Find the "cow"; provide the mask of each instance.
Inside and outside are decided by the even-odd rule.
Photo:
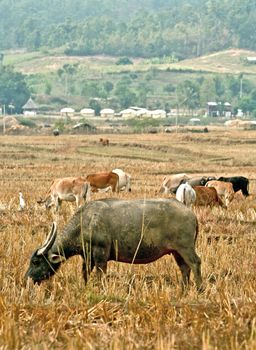
[[[108,146],[109,144],[109,139],[106,139],[100,138],[99,142],[104,146]]]
[[[130,175],[126,173],[121,169],[117,169],[119,168],[112,170],[113,173],[117,174],[119,178],[118,187],[119,191],[124,191],[131,192],[131,175]],[[107,192],[111,190],[111,186],[108,187],[103,189],[100,189],[96,192]]]
[[[196,197],[195,206],[213,206],[218,205],[222,207],[226,208],[225,204],[223,203],[221,199],[218,195],[216,189],[212,187],[198,186],[194,186],[193,189],[194,189],[196,193]]]
[[[115,168],[117,169],[112,170],[112,172],[117,174],[119,178],[119,182],[118,186],[120,191],[122,191],[124,190],[128,192],[131,192],[131,175],[130,175],[126,173],[121,169]]]
[[[214,187],[216,190],[218,194],[218,195],[226,205],[227,207],[233,199],[234,197],[234,191],[232,183],[228,182],[224,182],[215,180],[210,180],[212,181],[208,181],[205,186],[210,187]]]
[[[44,203],[47,208],[55,207],[56,213],[60,209],[62,201],[69,201],[71,202],[76,201],[77,208],[83,204],[83,201],[90,200],[90,185],[88,181],[84,178],[80,177],[67,177],[65,178],[55,179],[52,183],[48,191],[44,200],[42,199],[36,201],[41,204]]]
[[[176,192],[176,199],[183,203],[184,204],[191,209],[192,203],[193,205],[196,199],[196,193],[194,189],[187,183],[183,184],[181,184],[178,188]]]
[[[83,259],[83,276],[86,284],[91,271],[95,266],[98,279],[107,269],[107,262],[113,260],[120,262],[132,264],[146,264],[154,261],[167,254],[173,255],[180,269],[182,276],[182,287],[188,287],[190,272],[192,270],[198,291],[202,291],[201,262],[195,250],[195,245],[198,234],[198,220],[192,211],[174,198],[168,199],[149,199],[121,200],[110,198],[88,202],[77,211],[64,228],[62,233],[57,236],[56,223],[52,224],[52,229],[45,242],[40,248],[36,249],[31,258],[28,270],[25,275],[26,279],[30,277],[35,283],[39,283],[50,278],[59,268],[62,262],[75,255],[80,255]]]
[[[162,193],[166,194],[171,193],[176,193],[176,191],[180,184],[184,181],[186,182],[189,178],[187,174],[183,173],[179,173],[181,174],[176,174],[164,177],[164,179],[159,191],[160,195]]]
[[[220,177],[219,176],[218,181],[228,182],[232,183],[234,191],[234,192],[238,192],[240,189],[245,197],[249,196],[249,182],[248,178],[241,176],[235,176],[233,177]]]
[[[107,172],[103,173],[100,173],[88,174],[86,177],[86,181],[88,181],[91,187],[92,191],[93,192],[97,192],[99,188],[100,189],[105,189],[111,186],[112,192],[119,192],[119,175],[113,172]]]

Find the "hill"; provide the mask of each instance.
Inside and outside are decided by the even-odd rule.
[[[131,64],[117,64],[118,58],[113,56],[104,55],[84,56],[68,56],[64,54],[63,49],[28,52],[23,50],[15,51],[6,51],[4,57],[4,65],[11,67],[24,75],[29,90],[33,97],[40,106],[41,111],[57,111],[64,106],[72,106],[77,110],[89,106],[99,112],[101,108],[109,107],[119,111],[133,105],[154,109],[164,109],[168,111],[175,108],[186,110],[190,115],[202,108],[204,114],[207,101],[230,102],[234,110],[239,107],[245,111],[252,112],[256,109],[255,102],[255,95],[256,87],[255,83],[256,65],[247,65],[244,60],[248,56],[256,56],[256,52],[235,49],[219,52],[192,59],[181,60],[173,63],[171,57],[149,59],[129,57]],[[3,81],[3,86],[7,85]]]
[[[86,56],[65,56],[62,50],[51,50],[45,51],[27,52],[23,50],[17,51],[6,51],[4,61],[6,65],[13,65],[15,69],[25,74],[45,74],[50,72],[54,72],[61,68],[66,64],[79,65],[84,70],[90,68],[96,71],[100,71],[106,73],[120,73],[124,71],[147,71],[153,67],[162,70],[170,69],[175,70],[180,70],[184,71],[189,70],[197,72],[207,72],[225,74],[238,74],[242,73],[249,74],[256,74],[256,65],[247,65],[244,60],[248,56],[256,57],[256,52],[247,50],[235,49],[230,49],[195,58],[182,60],[175,63],[153,63],[149,59],[139,58],[132,58],[133,65],[116,65],[117,59],[115,56],[100,55]]]

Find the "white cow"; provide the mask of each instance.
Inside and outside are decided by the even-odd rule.
[[[112,172],[117,174],[119,177],[119,191],[126,190],[124,191],[130,192],[131,190],[131,176],[123,171],[122,169],[117,169],[119,168],[112,170]]]
[[[188,207],[191,208],[192,204],[195,203],[196,199],[196,193],[194,189],[187,183],[183,184],[181,184],[178,188],[176,192],[176,199],[184,204]]]

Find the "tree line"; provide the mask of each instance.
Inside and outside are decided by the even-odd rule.
[[[9,49],[26,48],[30,50],[64,47],[67,55],[82,55],[105,54],[120,56],[149,57],[173,56],[179,59],[198,56],[232,47],[245,49],[256,50],[256,2],[249,0],[120,0],[45,0],[40,2],[36,0],[0,0],[0,50]]]

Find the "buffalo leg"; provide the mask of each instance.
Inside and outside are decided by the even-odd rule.
[[[90,264],[88,264],[85,259],[86,258],[83,259],[82,272],[85,284],[86,286],[88,279],[88,278],[90,274],[93,269],[94,265],[94,263],[93,258]]]
[[[93,250],[93,257],[95,264],[96,268],[97,278],[100,280],[102,276],[102,273],[106,273],[107,269],[107,253],[106,248],[102,247],[94,247]]]
[[[189,265],[187,264],[183,258],[179,253],[175,251],[174,253],[173,251],[173,255],[177,264],[179,267],[182,274],[182,291],[184,291],[184,289],[188,287],[190,276],[191,269]]]
[[[194,249],[190,248],[192,249],[187,249],[183,252],[179,250],[179,254],[182,255],[183,258],[187,264],[191,269],[193,273],[196,285],[198,291],[201,292],[203,291],[202,279],[201,274],[201,260],[197,254],[195,253]]]

